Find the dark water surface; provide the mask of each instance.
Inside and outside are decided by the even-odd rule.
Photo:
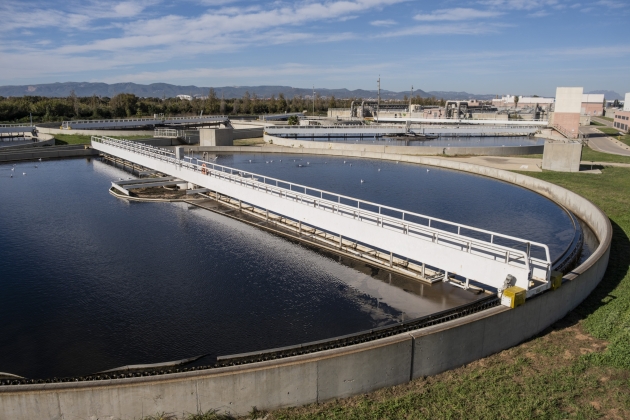
[[[231,219],[181,203],[128,203],[107,193],[111,181],[132,176],[97,160],[72,159],[0,165],[0,370],[33,378],[87,374],[128,364],[164,362],[204,354],[210,357],[289,345],[351,333],[438,311],[474,300],[474,294],[443,284],[403,290],[371,277],[365,266],[351,268],[313,251]],[[222,155],[218,162],[382,203],[542,241],[559,250],[573,231],[567,216],[554,203],[521,188],[480,177],[414,165],[358,160],[306,157],[300,163],[287,156],[261,155]]]
[[[544,145],[544,139],[525,136],[485,136],[481,137],[439,137],[434,139],[424,140],[414,140],[411,138],[404,139],[379,137],[379,138],[342,137],[330,138],[330,140],[325,138],[300,137],[296,140],[343,143],[368,144],[378,145],[397,146],[428,147],[491,147],[514,146],[529,146]],[[279,136],[282,137],[293,138],[290,136]]]

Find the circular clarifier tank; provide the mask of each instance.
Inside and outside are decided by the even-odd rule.
[[[332,137],[328,138],[303,136],[296,139],[302,141],[333,142],[333,143],[393,146],[424,147],[490,147],[543,146],[546,139],[526,136],[446,136],[425,139],[421,138],[407,137],[403,138],[397,137],[385,138],[387,137]],[[289,134],[285,136],[278,136],[290,139],[295,138]]]
[[[107,193],[112,181],[134,176],[94,158],[0,164],[0,209],[4,221],[0,226],[0,296],[4,296],[0,311],[0,351],[0,371],[36,378],[84,375],[125,365],[166,362],[204,354],[207,361],[217,356],[261,350],[329,338],[391,324],[472,302],[481,296],[443,283],[426,285],[388,276],[361,263],[341,261],[334,255],[324,254],[219,214],[182,203],[143,203],[120,200]],[[548,199],[518,186],[475,175],[419,165],[363,159],[267,154],[220,154],[217,163],[427,215],[548,244],[553,258],[562,254],[577,232],[569,214]]]

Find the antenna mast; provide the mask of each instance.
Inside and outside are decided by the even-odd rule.
[[[378,83],[377,98],[377,112],[376,119],[377,123],[379,121],[380,103],[380,74],[377,83]]]

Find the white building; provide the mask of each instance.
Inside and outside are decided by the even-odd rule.
[[[537,104],[544,107],[554,104],[555,100],[554,98],[536,97],[519,96],[517,107],[533,107]],[[506,95],[501,98],[492,100],[492,105],[498,108],[505,107],[515,107],[514,95]]]

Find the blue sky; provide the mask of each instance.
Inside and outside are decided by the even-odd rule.
[[[413,86],[425,90],[466,91],[472,93],[527,94],[554,95],[556,86],[583,86],[586,91],[598,89],[614,90],[622,94],[630,90],[630,2],[619,0],[582,1],[550,0],[406,1],[402,0],[252,1],[224,0],[170,1],[149,0],[113,1],[24,1],[2,0],[0,7],[0,85],[76,81],[192,84],[200,86],[255,85],[288,85],[298,87],[355,88],[374,89],[380,73],[383,89],[401,91]]]

